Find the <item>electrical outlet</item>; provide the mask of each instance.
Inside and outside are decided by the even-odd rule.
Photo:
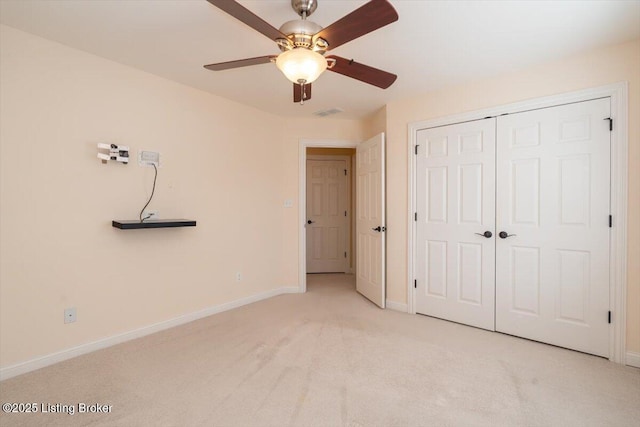
[[[159,212],[155,210],[145,210],[144,212],[143,210],[142,218],[146,220],[155,220],[159,219]]]
[[[75,306],[71,308],[68,308],[64,310],[64,322],[65,324],[69,323],[73,323],[76,322],[77,318],[77,314]]]
[[[236,281],[239,282],[242,280],[242,274],[241,272],[237,272],[236,275]]]

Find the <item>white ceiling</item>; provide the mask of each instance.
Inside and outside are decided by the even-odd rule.
[[[399,79],[386,91],[331,72],[326,72],[313,84],[313,98],[302,106],[292,103],[292,84],[271,63],[220,72],[205,71],[204,64],[280,53],[275,43],[203,0],[0,0],[0,22],[7,25],[269,112],[286,116],[310,116],[314,111],[335,107],[345,109],[337,118],[361,118],[375,111],[390,101],[528,67],[595,48],[640,38],[640,0],[612,1],[390,1],[399,13],[399,21],[337,48],[331,53],[397,74]],[[243,0],[239,2],[277,28],[284,22],[298,17],[291,8],[289,0]],[[319,6],[310,19],[325,27],[366,2],[362,0],[318,0]]]

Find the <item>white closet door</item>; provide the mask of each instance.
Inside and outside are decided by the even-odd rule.
[[[356,235],[356,251],[357,257],[356,270],[356,290],[380,307],[385,309],[385,297],[386,293],[385,282],[385,191],[385,152],[384,135],[382,133],[356,146]]]
[[[497,152],[497,232],[503,231],[513,236],[496,240],[496,329],[502,332],[607,357],[609,353],[608,315],[609,305],[609,270],[610,134],[609,128],[610,100],[606,98],[498,117]]]
[[[422,130],[417,135],[418,152],[417,157],[417,184],[416,312],[494,331],[495,246],[495,118]]]

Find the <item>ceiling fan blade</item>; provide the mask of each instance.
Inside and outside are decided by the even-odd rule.
[[[293,101],[296,103],[301,102],[303,99],[302,94],[303,96],[303,92],[300,84],[293,83]],[[305,101],[310,99],[311,97],[312,89],[312,84],[310,83],[304,85],[304,95],[305,95],[304,99]]]
[[[274,27],[234,0],[207,0],[208,2],[252,28],[273,40],[281,38],[286,39],[287,37]]]
[[[220,71],[230,69],[262,64],[272,62],[270,61],[278,56],[275,55],[267,55],[269,56],[264,56],[244,59],[212,64],[204,65],[204,68],[214,71]]]
[[[326,58],[336,60],[335,64],[332,68],[328,68],[328,70],[350,77],[375,86],[385,89],[392,85],[397,78],[397,75],[362,64],[340,57],[333,55],[331,55]]]
[[[371,0],[371,1],[335,22],[314,35],[314,39],[319,37],[327,41],[329,45],[328,49],[333,49],[341,45],[398,20],[398,14],[391,4],[386,0]]]

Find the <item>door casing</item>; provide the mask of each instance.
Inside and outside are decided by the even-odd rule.
[[[415,315],[415,289],[414,291],[416,224],[413,217],[416,207],[416,159],[414,153],[418,130],[459,123],[507,113],[520,112],[607,97],[611,97],[611,115],[614,124],[611,134],[611,213],[614,225],[610,235],[610,306],[613,313],[611,326],[609,360],[617,363],[626,364],[626,306],[627,284],[627,240],[628,168],[627,164],[628,152],[628,82],[620,83],[518,102],[435,119],[410,123],[408,127],[407,155],[409,192],[407,218],[408,223],[407,232],[407,311]]]

